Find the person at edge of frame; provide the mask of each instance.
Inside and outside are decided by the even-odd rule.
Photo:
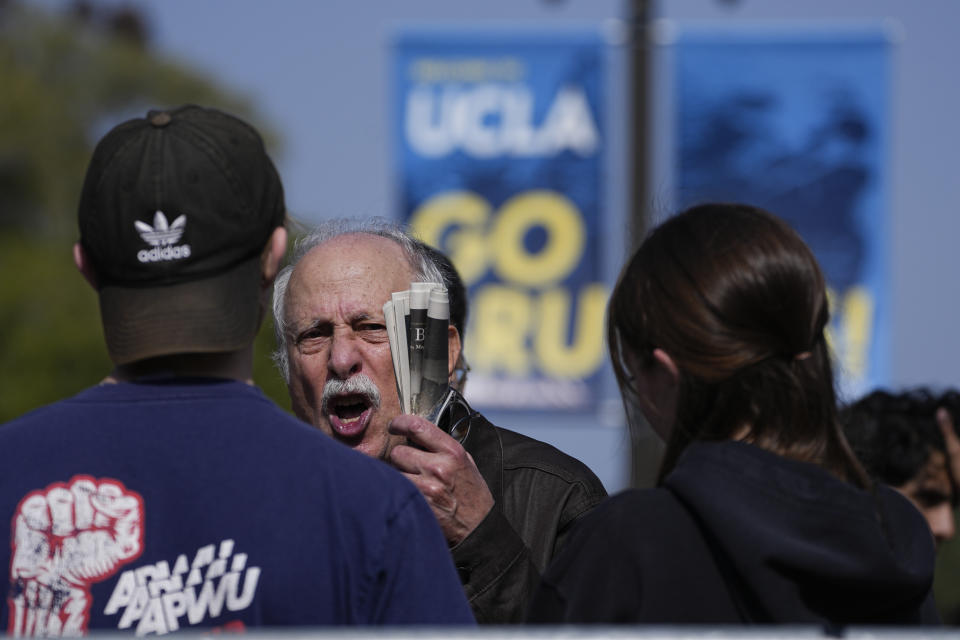
[[[908,498],[924,516],[938,545],[953,538],[956,532],[954,509],[957,504],[956,479],[953,474],[945,435],[955,438],[949,416],[947,432],[941,424],[943,408],[940,399],[925,387],[895,392],[878,388],[844,407],[840,413],[845,434],[853,450],[871,477],[892,487]]]

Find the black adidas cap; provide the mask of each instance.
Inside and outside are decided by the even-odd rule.
[[[285,210],[281,181],[257,131],[234,116],[212,109],[190,105],[167,111],[150,111],[146,118],[131,120],[115,127],[97,144],[87,173],[79,206],[80,243],[97,275],[105,337],[113,361],[123,364],[161,355],[235,350],[245,346],[255,337],[260,321],[260,257],[274,229],[284,224]]]

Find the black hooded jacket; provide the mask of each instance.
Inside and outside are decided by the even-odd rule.
[[[661,488],[623,492],[597,508],[582,521],[545,575],[530,608],[530,621],[546,623],[627,623],[718,624],[773,623],[813,624],[831,628],[850,625],[938,623],[931,595],[935,550],[933,538],[922,515],[904,497],[883,485],[871,493],[839,480],[816,465],[789,460],[749,444],[732,442],[690,444]]]

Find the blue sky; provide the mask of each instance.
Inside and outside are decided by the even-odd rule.
[[[273,153],[285,183],[288,207],[294,215],[308,219],[342,216],[393,215],[389,164],[390,112],[389,44],[396,30],[426,22],[475,25],[477,21],[541,26],[550,23],[597,25],[619,14],[622,2],[611,0],[490,0],[478,2],[431,0],[322,0],[281,0],[270,2],[255,0],[164,0],[160,2],[115,0],[117,4],[133,4],[149,17],[155,47],[162,53],[208,73],[214,80],[250,98],[272,127],[280,133],[285,145]],[[63,6],[54,0],[34,0],[45,5]]]

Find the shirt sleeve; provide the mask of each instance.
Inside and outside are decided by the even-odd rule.
[[[509,519],[497,505],[470,535],[452,549],[453,557],[467,596],[478,622],[488,624],[523,623],[532,593],[540,582],[541,568],[549,564],[556,552],[560,550],[579,519],[605,498],[607,494],[597,480],[597,488],[581,482],[557,481],[554,476],[532,468],[516,470],[518,485],[525,487],[526,497],[513,501],[526,507],[514,517],[522,517],[527,533],[522,537],[511,525]]]
[[[540,574],[531,557],[530,551],[500,511],[495,506],[476,529],[452,549],[453,559],[477,621],[483,623],[501,623],[522,622],[530,595],[540,580]]]
[[[388,525],[380,555],[380,562],[371,578],[371,624],[386,625],[402,624],[469,625],[476,624],[451,558],[449,548],[435,519],[424,499],[411,484],[411,492],[401,504]]]

